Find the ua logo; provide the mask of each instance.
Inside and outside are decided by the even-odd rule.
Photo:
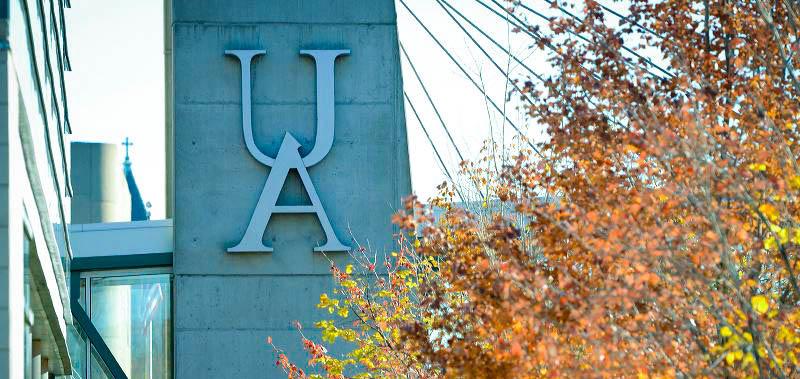
[[[265,50],[229,50],[224,53],[237,57],[241,65],[242,125],[245,143],[248,150],[255,159],[272,168],[245,233],[240,242],[226,251],[233,253],[244,252],[270,252],[274,249],[263,244],[263,236],[270,218],[275,213],[315,213],[327,238],[325,245],[316,247],[313,251],[347,251],[351,249],[342,244],[337,238],[309,176],[307,169],[322,160],[329,152],[333,144],[334,128],[334,61],[339,56],[349,54],[350,50],[301,50],[301,55],[308,55],[314,59],[316,66],[317,125],[315,144],[311,152],[302,158],[298,150],[300,145],[290,133],[285,134],[276,157],[272,158],[261,152],[255,144],[252,126],[250,67],[254,57],[265,54]],[[312,205],[294,206],[279,206],[275,204],[291,169],[297,170]]]

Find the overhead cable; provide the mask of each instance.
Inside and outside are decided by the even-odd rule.
[[[675,75],[651,61],[650,59],[641,55],[623,44],[621,44],[621,48],[625,51],[635,56],[648,65],[656,69],[671,78],[675,78]],[[552,0],[542,0],[551,5],[551,6],[555,5],[563,13],[581,23],[585,20],[572,13]],[[526,10],[547,21],[551,21],[552,19],[535,10],[521,2],[518,2],[519,6]],[[587,43],[592,44],[587,38],[572,30],[568,30],[569,33],[581,39]],[[491,1],[496,2],[496,0]]]
[[[543,82],[546,80],[540,75],[532,70],[509,51],[504,48],[470,20],[454,7],[446,0],[436,0],[444,4],[448,7],[455,13],[483,35],[493,43],[525,68],[538,79]],[[623,126],[623,124],[619,123],[613,116],[605,116],[613,123],[619,126]],[[590,104],[597,106],[595,102],[589,99]],[[497,16],[502,17],[499,13],[495,13]],[[511,25],[517,26],[515,23],[511,23]],[[600,78],[595,76],[596,80]],[[584,67],[585,70],[589,70]]]
[[[598,2],[597,3],[601,8],[615,16],[627,22],[648,33],[661,39],[663,39],[663,37],[654,31],[634,21],[630,16],[626,16]]]
[[[536,72],[527,65],[499,43],[471,21],[469,18],[465,17],[462,13],[452,6],[449,2],[445,0],[440,0],[442,2],[461,18],[476,30],[487,39],[494,45],[501,50],[529,72],[532,75],[542,82],[546,81],[544,77],[540,74]]]
[[[417,120],[426,137],[436,156],[442,168],[444,173],[448,179],[453,185],[455,190],[458,194],[462,201],[466,202],[466,198],[462,195],[458,187],[454,181],[448,169],[437,148],[427,130],[424,125],[414,105],[411,101],[407,93],[403,91],[404,96]]]
[[[470,32],[465,29],[464,27],[442,3],[440,0],[436,0],[437,4],[441,7],[459,28],[481,52],[489,61],[509,82],[529,104],[533,105],[533,101],[528,96],[517,84],[515,80],[511,78],[509,73],[504,70],[491,56],[473,36]]]
[[[409,12],[412,17],[423,29],[437,45],[459,69],[476,88],[483,94],[486,99],[498,113],[500,113],[522,138],[533,151],[537,153],[540,157],[545,158],[535,146],[525,135],[519,127],[511,120],[505,114],[502,110],[488,95],[485,91],[444,46],[439,40],[408,6],[404,0],[399,0],[402,6]]]
[[[545,38],[531,30],[524,21],[520,19],[511,13],[505,12],[505,16],[492,7],[487,4],[482,0],[474,0],[480,5],[504,21],[507,22],[519,30],[543,45],[558,55],[562,55],[562,53]],[[601,80],[601,78],[594,72],[585,67],[581,63],[581,67],[593,77],[597,80]],[[508,19],[509,15],[512,19]]]
[[[400,49],[403,55],[411,68],[427,99],[434,111],[449,140],[454,148],[461,162],[465,160],[460,150],[454,140],[437,107],[433,101],[413,62],[410,58],[402,43],[399,43]]]

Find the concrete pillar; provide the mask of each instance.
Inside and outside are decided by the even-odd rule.
[[[119,157],[118,146],[106,143],[72,142],[71,146],[72,152],[71,168],[73,187],[71,221],[75,224],[130,221],[130,200]]]
[[[41,373],[39,373],[39,378],[44,379],[50,379],[49,360],[47,357],[42,357],[41,360]],[[36,377],[35,375],[34,378]]]
[[[379,256],[393,248],[391,216],[401,205],[401,198],[411,192],[394,0],[349,1],[173,0],[172,16],[174,116],[175,324],[175,361],[177,378],[227,378],[280,377],[266,339],[269,335],[300,364],[305,360],[299,335],[291,324],[300,320],[309,336],[317,336],[312,323],[330,315],[315,308],[321,293],[331,290],[330,259],[344,265],[349,258],[346,252],[315,253],[313,249],[327,241],[315,214],[276,214],[269,220],[263,240],[273,253],[226,253],[242,239],[271,170],[252,156],[245,145],[242,127],[241,67],[237,58],[225,55],[225,50],[264,49],[267,53],[252,62],[252,110],[253,134],[258,150],[274,159],[287,131],[299,142],[302,157],[314,148],[317,122],[315,61],[300,54],[303,49],[350,49],[350,54],[335,60],[335,129],[332,149],[319,163],[306,169],[336,235],[343,243],[355,247],[353,237],[377,250]],[[278,205],[310,205],[297,172],[291,171],[278,199]]]
[[[40,378],[43,368],[43,359],[41,349],[41,340],[33,340],[32,351],[33,356],[31,370],[31,378]]]

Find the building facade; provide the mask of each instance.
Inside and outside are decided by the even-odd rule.
[[[331,261],[342,264],[350,258],[347,250],[367,246],[380,256],[393,248],[392,214],[401,206],[401,198],[411,192],[394,0],[267,2],[258,0],[214,1],[173,0],[171,12],[173,99],[174,197],[175,371],[178,378],[246,378],[278,375],[270,349],[265,343],[267,336],[302,362],[305,357],[294,320],[305,326],[307,335],[317,337],[313,324],[324,316],[316,306],[321,294],[332,290]]]
[[[394,248],[391,215],[401,206],[401,198],[411,191],[394,0],[353,1],[165,0],[166,131],[168,220],[149,220],[128,160],[120,168],[114,146],[75,145],[75,162],[71,161],[67,93],[62,73],[70,69],[64,16],[69,0],[0,0],[0,343],[0,378],[226,378],[279,377],[267,336],[299,362],[305,358],[295,321],[307,326],[306,336],[319,335],[309,326],[326,315],[316,308],[319,296],[333,287],[330,263],[346,264],[351,251],[364,247],[381,256]]]
[[[112,147],[75,145],[76,159],[71,166],[68,113],[63,73],[69,66],[63,16],[68,0],[0,0],[2,43],[0,100],[0,378],[223,378],[280,377],[267,337],[301,363],[305,357],[295,321],[306,326],[306,336],[319,336],[310,325],[327,315],[316,307],[320,294],[332,290],[331,263],[346,264],[352,251],[364,247],[382,257],[394,248],[391,216],[411,190],[394,0],[351,1],[165,0],[165,69],[168,220],[147,220],[146,209],[133,180],[130,161],[119,171]],[[69,173],[74,170],[77,188],[73,191]],[[130,209],[130,221],[121,221]]]
[[[69,145],[65,142],[70,132],[66,94],[63,73],[70,68],[64,20],[64,2],[56,0],[6,0],[0,2],[0,378],[39,378],[70,374],[72,363],[67,341],[72,322],[68,283],[70,272],[71,250],[68,235],[59,249],[57,233],[64,234],[69,218],[71,190],[69,166]]]
[[[230,378],[277,377],[274,358],[264,340],[268,337],[302,362],[305,358],[294,320],[306,326],[307,336],[317,336],[312,324],[326,316],[316,307],[320,294],[332,290],[331,261],[342,264],[349,259],[347,250],[367,246],[381,256],[392,249],[394,229],[390,218],[411,191],[394,1],[266,1],[256,0],[214,1],[174,0],[171,9],[173,125],[171,139],[174,150],[174,258],[175,296],[174,301],[175,371],[178,378]]]

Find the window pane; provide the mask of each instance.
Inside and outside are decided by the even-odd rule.
[[[86,279],[82,278],[80,280],[79,298],[78,299],[79,303],[84,310],[86,310],[87,309],[85,300],[86,286]]]
[[[103,362],[99,355],[92,345],[91,351],[92,355],[91,366],[91,379],[114,379],[110,372]]]
[[[171,278],[167,273],[162,275],[138,275],[96,278],[91,278],[90,295],[90,315],[92,322],[124,371],[131,378],[154,379],[171,379],[172,363]]]
[[[84,333],[77,324],[68,326],[68,342],[72,365],[73,372],[72,377],[74,379],[83,379],[87,378],[86,370],[87,358],[87,339]]]
[[[26,234],[23,240],[23,262],[24,281],[23,285],[24,295],[24,319],[24,378],[32,378],[32,328],[31,321],[28,316],[32,313],[31,306],[31,298],[30,257],[30,248],[31,244],[30,237]]]

